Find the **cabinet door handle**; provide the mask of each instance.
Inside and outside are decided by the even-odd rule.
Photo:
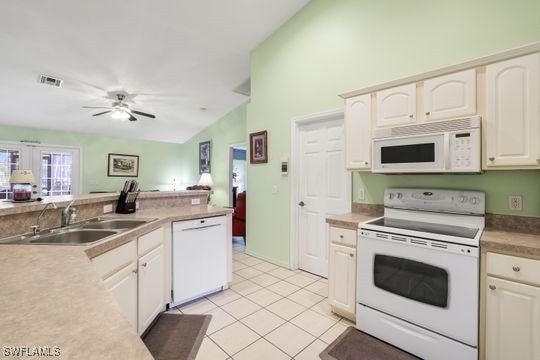
[[[518,266],[513,266],[512,269],[514,272],[519,272],[520,271],[520,267]]]
[[[489,160],[493,162],[495,159],[495,157],[489,157]]]
[[[147,263],[142,263],[141,265],[142,267],[146,267],[147,265]]]
[[[137,274],[138,272],[138,270],[136,269],[131,271],[133,272],[131,273]]]
[[[367,165],[370,163],[367,161],[365,161],[364,164]]]
[[[414,118],[414,116],[415,115],[411,114],[409,116],[410,119]]]
[[[426,116],[429,116],[430,114],[429,110],[428,112],[425,113]]]
[[[496,288],[496,286],[494,285],[489,285],[489,287],[491,290],[495,290]]]
[[[339,235],[340,239],[343,239],[344,237],[344,235]]]
[[[350,253],[349,256],[352,257],[355,255],[352,253]]]

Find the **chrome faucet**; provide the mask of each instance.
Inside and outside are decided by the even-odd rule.
[[[73,204],[75,200],[72,200],[64,210],[63,208],[62,214],[61,227],[65,227],[71,224],[71,223],[76,217],[76,208],[72,207]]]
[[[41,230],[41,226],[40,223],[41,219],[45,212],[51,204],[56,210],[57,207],[55,203],[54,202],[50,202],[49,204],[48,202],[38,216],[36,223],[36,224],[32,226],[33,234],[35,236],[39,234]]]

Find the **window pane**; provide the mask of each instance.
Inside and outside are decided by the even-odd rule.
[[[42,151],[41,156],[42,161],[41,180],[43,194],[51,196],[58,195],[67,195],[71,194],[71,187],[72,157],[71,153],[57,152],[46,152]]]
[[[9,182],[12,171],[19,169],[19,151],[6,148],[0,148],[0,199],[12,199],[12,194],[11,187]]]

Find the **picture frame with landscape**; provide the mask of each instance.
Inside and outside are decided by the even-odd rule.
[[[108,177],[138,177],[139,167],[139,155],[116,154],[110,153],[108,155]]]

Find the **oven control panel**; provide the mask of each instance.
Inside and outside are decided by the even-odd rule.
[[[384,207],[412,210],[416,210],[465,214],[484,215],[485,211],[485,193],[477,191],[434,189],[402,188],[389,188],[385,190],[384,203]]]

